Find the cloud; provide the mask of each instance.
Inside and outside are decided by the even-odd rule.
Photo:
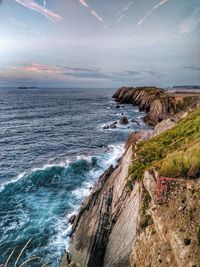
[[[54,22],[58,22],[62,20],[62,17],[59,15],[55,13],[35,2],[35,0],[14,0],[18,3],[28,8],[29,9],[37,12],[48,18],[50,20]]]
[[[185,66],[182,68],[187,69],[188,69],[192,71],[198,71],[199,72],[200,71],[200,67],[198,66]]]
[[[168,2],[170,0],[163,0],[157,4],[153,6],[153,8],[149,10],[143,18],[139,20],[138,24],[137,22],[137,27],[141,26],[148,17],[157,9],[161,6]]]
[[[97,19],[101,22],[103,22],[103,18],[95,11],[87,4],[85,0],[79,0],[79,3],[86,8],[89,9],[91,14]]]
[[[153,71],[145,70],[141,72],[146,73],[152,75],[154,75],[158,74]]]
[[[34,62],[30,64],[22,66],[16,66],[10,67],[9,72],[11,74],[12,70],[15,77],[28,77],[32,79],[34,76],[36,80],[42,79],[65,80],[70,80],[93,81],[122,82],[134,82],[145,75],[146,73],[149,75],[159,75],[152,71],[147,70],[143,70],[139,71],[135,70],[113,71],[109,72],[103,70],[99,68],[93,68],[75,67],[59,65],[52,66]]]
[[[180,33],[182,34],[186,34],[190,32],[196,28],[200,22],[200,7],[198,7],[191,13],[190,13],[188,17],[187,17],[181,22],[180,27]]]
[[[23,66],[11,67],[13,70],[18,70],[28,72],[32,72],[43,73],[41,72],[56,73],[61,72],[61,69],[58,67],[54,67],[42,64],[37,63],[33,63],[28,65]]]
[[[97,71],[99,69],[95,69],[81,68],[67,67],[61,67],[64,69],[72,71],[76,71],[89,72]]]
[[[125,70],[127,71],[124,71],[120,73],[119,74],[119,75],[124,76],[140,75],[143,73],[141,72],[129,70]]]

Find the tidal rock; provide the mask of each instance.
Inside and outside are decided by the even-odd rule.
[[[72,224],[73,224],[76,218],[76,215],[72,215],[69,219],[69,223]]]
[[[126,116],[122,116],[119,122],[121,124],[125,125],[129,123],[129,122]]]
[[[131,119],[131,122],[133,122],[137,124],[137,125],[141,125],[140,124],[137,120]]]
[[[117,125],[117,122],[113,122],[112,125],[111,123],[109,127],[112,129],[113,129],[117,128],[116,123]]]
[[[104,131],[105,129],[109,129],[109,127],[110,126],[107,125],[103,126]]]

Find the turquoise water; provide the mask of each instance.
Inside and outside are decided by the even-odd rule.
[[[144,125],[133,122],[126,126],[111,130],[103,130],[102,125],[115,121],[119,121],[122,112],[128,117],[140,121],[141,115],[135,107],[126,105],[119,109],[115,108],[116,104],[112,100],[113,90],[109,89],[44,89],[22,90],[12,89],[0,89],[0,124],[1,128],[0,139],[0,251],[0,263],[5,261],[12,250],[16,248],[15,256],[27,241],[32,238],[21,260],[38,255],[43,260],[28,266],[40,266],[44,262],[50,262],[49,266],[58,266],[60,258],[69,241],[69,235],[71,227],[68,222],[71,215],[76,213],[83,198],[90,193],[91,187],[98,178],[111,163],[115,165],[123,150],[123,144],[131,131],[144,129]]]

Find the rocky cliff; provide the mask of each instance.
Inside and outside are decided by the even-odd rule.
[[[164,92],[159,90],[159,105],[164,103],[165,107],[159,111],[157,121],[161,119],[164,110],[170,114],[169,118],[157,124],[154,131],[145,131],[132,134],[127,142],[126,148],[117,167],[111,167],[100,177],[91,194],[84,202],[73,224],[72,237],[68,255],[67,253],[63,259],[61,267],[75,266],[88,267],[108,267],[175,266],[184,267],[189,266],[194,267],[200,266],[200,215],[199,211],[200,199],[200,145],[200,109],[190,114],[181,112],[172,118],[170,109],[174,106],[168,97],[163,96]],[[151,110],[152,101],[156,101],[155,94],[148,96],[144,92],[126,88],[118,90],[115,96],[121,103],[127,103],[128,99],[139,104],[141,108],[147,112]],[[159,184],[161,174],[176,180],[168,180],[163,184]],[[147,113],[149,119],[155,121],[155,117]],[[146,97],[146,101],[140,101],[141,94]],[[157,191],[161,186],[162,191]]]
[[[146,112],[146,116],[144,117],[144,121],[149,124],[154,125],[163,120],[174,114],[191,106],[195,107],[196,104],[198,104],[199,95],[191,96],[185,95],[173,94],[168,92],[163,89],[155,87],[135,87],[137,88],[129,87],[122,87],[117,90],[113,97],[117,102],[122,103],[132,104],[138,106],[140,110]]]

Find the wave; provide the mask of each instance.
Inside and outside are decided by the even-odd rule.
[[[71,230],[71,226],[69,222],[70,217],[78,212],[80,205],[84,198],[90,194],[92,187],[99,177],[111,164],[116,165],[123,152],[124,146],[122,143],[117,145],[111,145],[102,149],[102,153],[93,156],[83,155],[77,156],[74,160],[70,159],[65,159],[57,163],[48,163],[40,167],[34,168],[27,172],[19,174],[16,178],[1,185],[0,200],[1,198],[0,215],[0,243],[3,244],[0,249],[0,255],[14,243],[17,245],[33,236],[32,245],[27,252],[30,256],[39,255],[55,263],[51,266],[56,266],[55,262],[61,255],[63,250],[68,248],[69,242],[69,234]]]

